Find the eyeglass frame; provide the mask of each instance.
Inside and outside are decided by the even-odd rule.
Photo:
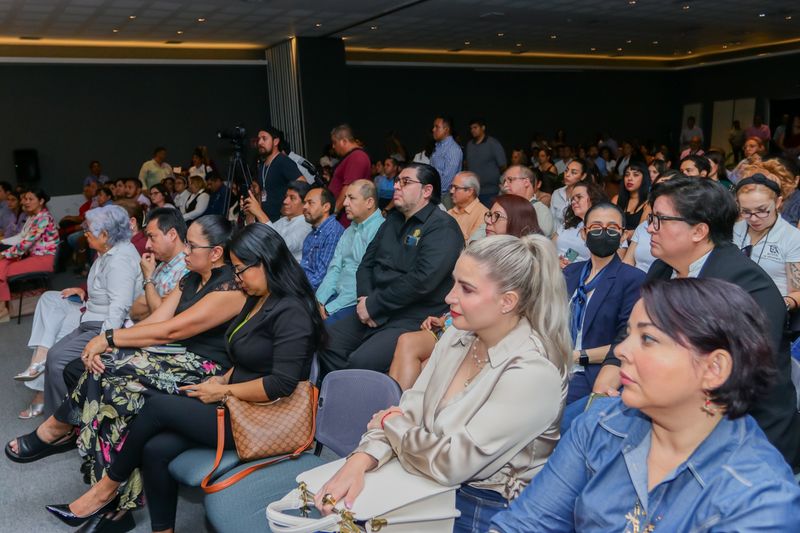
[[[484,223],[489,224],[495,225],[501,219],[509,220],[507,219],[509,218],[498,211],[487,211],[484,215]]]
[[[254,263],[247,266],[241,270],[238,270],[234,269],[233,272],[234,277],[239,281],[243,281],[241,276],[249,269],[253,267],[258,265],[260,263]]]
[[[471,187],[457,186],[458,185],[451,184],[448,190],[452,192],[454,190],[459,190],[464,191],[468,190],[472,190],[475,188]]]
[[[501,180],[501,185],[505,185],[507,183],[509,184],[516,180],[526,180],[530,181],[527,177],[523,176],[504,176]]]
[[[652,212],[648,214],[647,219],[649,226],[653,228],[653,231],[657,232],[660,231],[662,222],[667,221],[681,221],[691,225],[695,223],[684,217],[671,216],[667,215],[658,215]]]
[[[618,237],[624,232],[624,228],[620,225],[615,223],[611,223],[607,225],[604,225],[598,222],[592,224],[589,226],[583,226],[588,236],[590,234],[595,237],[599,236],[602,231],[608,232],[610,236],[614,236]]]
[[[399,184],[401,189],[402,189],[413,183],[424,185],[420,180],[416,180],[406,177],[401,177],[397,176],[393,178],[393,185],[397,185]]]
[[[765,211],[746,211],[740,208],[739,211],[739,215],[744,219],[748,220],[754,217],[762,220],[766,218],[771,214],[772,208],[770,208]]]
[[[216,246],[211,246],[207,245],[205,246],[195,245],[189,241],[187,240],[185,244],[186,248],[188,249],[188,253],[190,254],[196,249],[212,249],[218,247]]]

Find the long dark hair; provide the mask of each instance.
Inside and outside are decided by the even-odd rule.
[[[292,296],[301,299],[311,318],[313,332],[312,345],[313,351],[321,350],[327,339],[326,331],[318,307],[315,294],[304,272],[291,253],[280,235],[272,228],[263,224],[250,224],[240,231],[230,240],[229,250],[246,265],[261,264],[265,270],[270,293],[278,297]],[[305,320],[299,316],[298,320]]]
[[[149,188],[149,190],[155,189],[159,191],[162,195],[164,199],[166,205],[174,205],[171,194],[170,194],[165,185],[161,183],[157,183]]]
[[[648,166],[645,161],[639,159],[629,161],[629,165],[625,168],[625,173],[629,170],[636,170],[642,174],[642,181],[638,191],[638,202],[634,212],[638,211],[640,207],[644,205],[648,200],[649,192],[650,194],[651,183]],[[623,183],[620,188],[618,197],[617,204],[623,211],[627,213],[627,207],[630,197],[630,192],[625,188]],[[624,178],[624,171],[622,177]]]

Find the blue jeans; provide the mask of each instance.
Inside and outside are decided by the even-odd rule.
[[[495,514],[508,508],[509,502],[501,495],[494,491],[475,488],[465,484],[456,493],[456,506],[462,515],[455,521],[453,533],[484,533],[488,531],[491,519]]]
[[[324,323],[328,327],[332,326],[336,322],[340,320],[345,317],[355,313],[356,306],[348,306],[350,307],[345,307],[331,314],[327,318]]]

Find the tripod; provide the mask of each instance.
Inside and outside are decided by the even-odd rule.
[[[223,212],[227,218],[228,211],[231,205],[232,186],[237,180],[237,176],[242,176],[240,181],[245,187],[240,188],[240,192],[250,190],[252,179],[249,169],[245,163],[242,156],[243,150],[243,145],[239,142],[233,142],[233,154],[230,159],[227,172],[226,179],[227,192]]]

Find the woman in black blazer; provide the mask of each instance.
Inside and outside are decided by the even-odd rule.
[[[263,402],[290,395],[300,380],[308,380],[313,353],[324,343],[325,331],[313,291],[302,270],[276,231],[266,225],[254,224],[247,227],[230,242],[230,254],[235,276],[248,296],[244,308],[225,333],[228,353],[233,366],[228,372],[199,384],[181,388],[185,395],[153,395],[129,429],[128,438],[106,476],[70,505],[49,506],[48,510],[67,524],[75,526],[104,511],[107,502],[113,502],[121,482],[127,479],[134,469],[141,467],[153,531],[173,531],[177,500],[177,483],[170,477],[167,466],[172,459],[187,449],[198,446],[214,447],[217,439],[216,404],[227,394],[246,401]],[[226,419],[225,448],[235,448],[229,420]]]

